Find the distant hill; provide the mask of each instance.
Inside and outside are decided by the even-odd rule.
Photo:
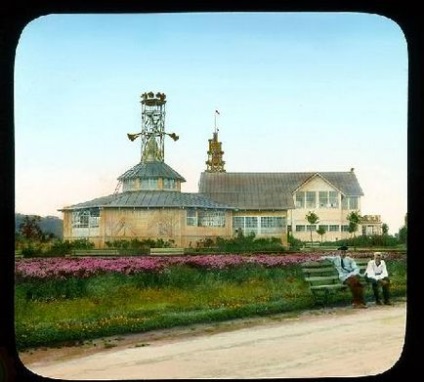
[[[63,239],[63,220],[57,217],[53,216],[48,216],[44,217],[41,217],[41,222],[40,220],[39,226],[42,231],[46,233],[51,233],[55,235],[58,239]],[[20,224],[21,224],[26,216],[35,216],[33,215],[26,215],[17,213],[19,214],[15,214],[15,231],[18,232]]]

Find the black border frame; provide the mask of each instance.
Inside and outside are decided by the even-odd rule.
[[[247,4],[231,4],[227,1],[212,1],[192,2],[182,1],[165,4],[133,0],[79,1],[65,0],[59,1],[3,0],[0,15],[0,89],[1,93],[0,112],[0,224],[0,295],[1,299],[0,330],[0,381],[46,381],[51,379],[33,374],[21,362],[15,347],[14,326],[14,191],[14,171],[15,167],[14,144],[14,55],[20,34],[26,25],[35,18],[52,13],[144,13],[167,12],[254,11],[303,12],[357,12],[378,14],[389,18],[396,22],[404,32],[408,47],[409,72],[408,85],[408,279],[407,325],[404,350],[398,363],[389,371],[378,376],[368,376],[361,379],[402,380],[415,372],[419,373],[417,360],[422,338],[421,310],[419,306],[421,285],[417,281],[420,259],[420,251],[422,231],[424,218],[421,213],[424,209],[423,186],[424,182],[423,169],[419,156],[422,150],[423,111],[424,105],[422,71],[424,67],[424,32],[424,18],[421,13],[418,1],[411,2],[396,0],[370,0],[366,1],[342,0],[304,1],[286,0],[275,2],[266,0]]]

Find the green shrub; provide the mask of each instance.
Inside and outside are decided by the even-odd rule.
[[[54,241],[50,248],[45,252],[46,257],[47,256],[64,256],[71,253],[74,246],[71,242],[67,241]]]
[[[136,238],[134,239],[123,239],[111,241],[106,241],[105,243],[108,248],[118,249],[120,254],[138,254],[149,253],[149,249],[153,247],[158,248],[166,248],[173,247],[175,243],[171,240],[169,241],[165,241],[162,239],[155,239],[157,240],[150,239],[146,239],[140,240]]]
[[[89,250],[94,248],[94,243],[89,241],[90,240],[83,238],[85,239],[80,239],[72,241],[72,243],[70,243],[66,241],[64,243],[65,247],[67,245],[70,245],[73,249],[78,250]]]
[[[42,250],[40,246],[31,245],[31,243],[29,246],[22,248],[21,253],[21,255],[25,258],[40,256],[42,256]]]

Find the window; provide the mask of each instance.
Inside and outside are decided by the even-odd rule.
[[[72,214],[72,227],[75,228],[87,228],[89,225],[89,216],[87,212],[88,211],[74,211]]]
[[[329,202],[328,201],[328,192],[326,191],[319,191],[319,207],[321,208],[325,208],[327,207]]]
[[[307,225],[306,228],[308,232],[312,232],[311,231],[313,232],[316,231],[317,227],[316,225]]]
[[[342,225],[342,232],[349,232],[349,226],[347,225]]]
[[[94,228],[95,227],[99,227],[99,222],[100,218],[97,216],[90,216],[89,221],[89,226]]]
[[[353,209],[354,210],[358,209],[358,198],[356,197],[350,197],[349,200],[349,209]]]
[[[305,208],[305,193],[306,192],[300,191],[296,193],[296,200],[295,202],[296,208]]]
[[[225,225],[225,212],[221,211],[205,210],[199,210],[198,213],[198,222],[199,226],[212,227],[224,227]]]
[[[305,232],[306,230],[306,229],[305,225],[296,225],[295,231],[298,232]]]
[[[244,217],[233,217],[233,229],[237,229],[239,228],[244,229]]]
[[[279,228],[283,227],[283,218],[281,217],[261,217],[261,228],[270,228],[279,227]]]
[[[245,234],[255,233],[255,235],[258,231],[258,218],[256,217],[246,217],[245,220],[245,226],[244,230]]]
[[[141,189],[144,190],[158,190],[158,179],[154,178],[144,178],[146,179],[141,179]]]
[[[334,191],[319,191],[319,208],[338,208],[338,193]]]
[[[225,211],[215,210],[206,210],[186,209],[186,226],[212,227],[225,227]]]
[[[186,212],[186,225],[189,226],[197,226],[197,215],[196,210],[192,209],[187,209]]]
[[[133,191],[138,189],[139,187],[139,179],[128,179],[124,180],[122,185],[124,193],[126,191]]]
[[[332,232],[339,232],[339,225],[330,225],[329,227],[329,231]]]
[[[329,230],[329,226],[327,225],[320,225],[318,226],[320,230],[321,228],[325,230],[325,232],[328,232]]]
[[[256,234],[272,234],[281,235],[286,226],[286,217],[278,216],[250,216],[244,217],[238,216],[233,218],[233,230],[235,231],[241,229],[244,234],[247,235],[252,232]]]
[[[306,193],[306,208],[315,208],[316,206],[316,192],[308,191]]]
[[[354,210],[358,209],[358,197],[354,196],[350,196],[352,197],[346,197],[342,198],[342,208],[345,209],[349,209]]]
[[[90,209],[75,210],[72,214],[72,228],[95,228],[99,227],[100,216],[100,212],[99,208],[88,208]]]
[[[176,183],[175,179],[172,179],[166,178],[164,179],[163,180],[163,189],[168,190],[175,190],[176,188]]]
[[[332,208],[337,208],[339,207],[338,198],[338,193],[335,191],[329,191],[328,200],[329,198],[329,207]]]
[[[277,233],[281,232],[286,223],[285,218],[275,216],[277,217],[261,217],[260,228],[260,232],[265,234]]]

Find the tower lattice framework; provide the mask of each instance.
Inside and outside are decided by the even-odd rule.
[[[151,92],[141,94],[141,132],[136,134],[128,134],[128,138],[132,141],[139,137],[141,138],[141,162],[157,161],[164,162],[164,158],[165,154],[164,149],[164,140],[166,134],[176,141],[180,138],[174,133],[168,133],[165,131],[166,99],[166,95],[159,92],[155,94]]]

